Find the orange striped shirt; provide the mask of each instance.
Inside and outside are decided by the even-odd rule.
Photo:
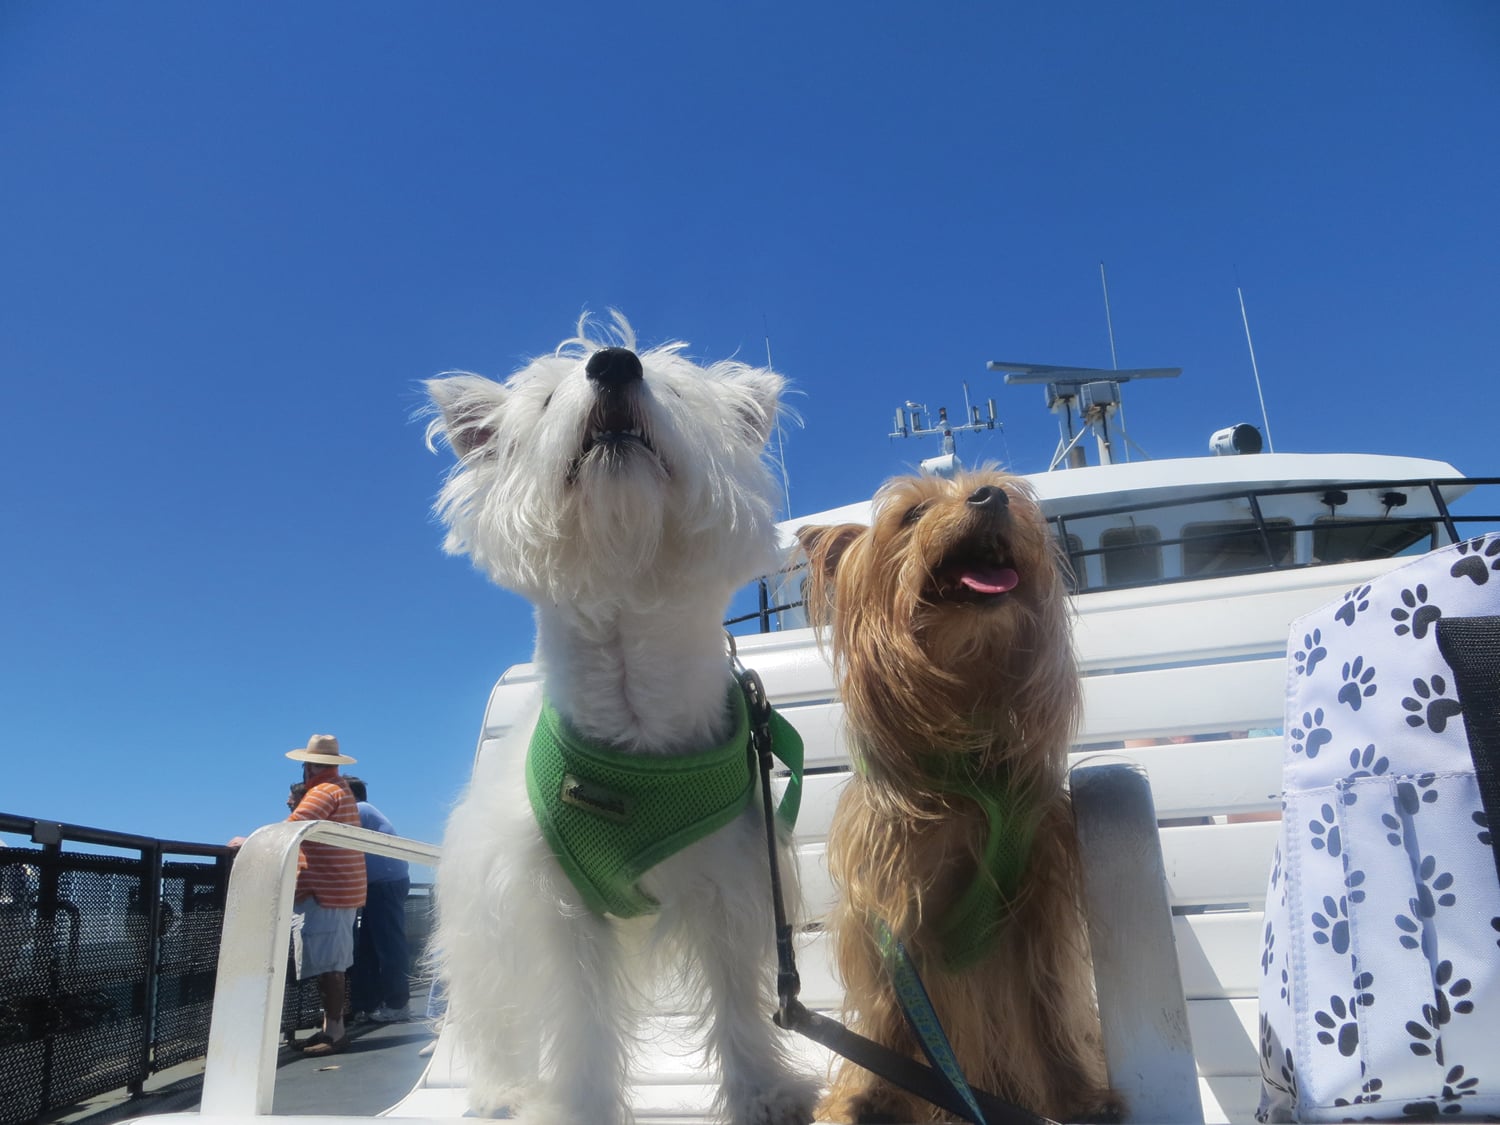
[[[366,900],[366,869],[363,853],[310,840],[302,845],[302,857],[294,895],[298,901],[311,896],[324,908],[360,907]],[[294,821],[322,819],[359,826],[360,820],[356,801],[343,779],[330,767],[316,772],[306,793],[288,819]]]

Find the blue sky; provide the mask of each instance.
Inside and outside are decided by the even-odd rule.
[[[646,342],[685,337],[698,357],[764,357],[764,334],[799,393],[786,453],[796,514],[851,501],[935,449],[885,439],[897,403],[995,397],[1006,431],[960,449],[1040,470],[1056,439],[1036,388],[1003,388],[986,359],[1110,365],[1097,263],[1106,261],[1121,365],[1182,365],[1182,379],[1128,388],[1131,434],[1155,457],[1201,452],[1212,429],[1259,415],[1234,288],[1244,287],[1277,450],[1394,452],[1444,458],[1471,474],[1497,473],[1492,414],[1500,343],[1500,7],[1485,3],[999,5],[194,3],[88,4],[9,0],[0,7],[0,493],[5,523],[0,608],[0,811],[185,839],[219,841],[277,817],[296,767],[281,756],[316,731],[337,733],[398,829],[432,840],[466,775],[488,686],[532,645],[528,608],[443,553],[429,507],[448,462],[423,448],[418,380],[454,367],[501,377],[568,334],[581,309],[622,308]]]

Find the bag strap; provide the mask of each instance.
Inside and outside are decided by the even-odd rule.
[[[1500,616],[1463,618],[1440,618],[1436,625],[1438,648],[1454,674],[1456,694],[1460,703],[1481,800],[1489,828],[1490,845],[1495,857],[1497,876],[1500,880]]]

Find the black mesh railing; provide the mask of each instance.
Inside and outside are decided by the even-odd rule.
[[[168,841],[0,814],[0,832],[31,841],[0,847],[0,1125],[22,1125],[55,1110],[118,1088],[139,1093],[150,1074],[205,1055],[232,852],[223,846]],[[288,971],[281,1026],[286,1033],[319,1025],[322,1016],[316,980],[300,983]],[[408,934],[415,969],[430,926],[425,886],[408,898]],[[106,854],[78,849],[79,845],[135,854]]]
[[[123,1087],[137,1092],[150,1073],[204,1053],[229,864],[228,848],[173,842],[0,814],[0,831],[29,838],[32,846],[0,846],[0,1076],[0,1123],[29,1122],[51,1109]],[[64,843],[109,848],[126,856],[64,847]]]

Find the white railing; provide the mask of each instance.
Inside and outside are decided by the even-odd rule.
[[[328,821],[288,821],[265,826],[253,832],[242,846],[233,867],[221,940],[200,1113],[238,1118],[271,1114],[298,854],[301,843],[312,841],[426,865],[436,864],[440,850],[434,845]]]

